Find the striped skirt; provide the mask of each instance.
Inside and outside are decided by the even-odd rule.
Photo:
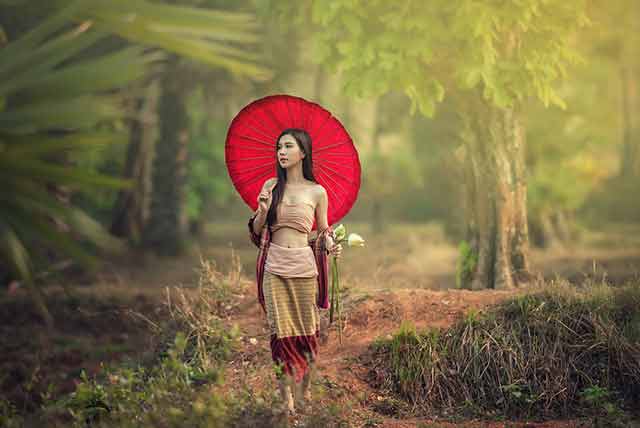
[[[273,361],[280,366],[287,375],[293,376],[296,382],[300,382],[305,373],[309,370],[309,362],[315,361],[317,354],[320,321],[319,312],[316,304],[317,292],[317,277],[298,277],[288,278],[265,271],[263,285],[268,324],[271,335],[271,348]]]

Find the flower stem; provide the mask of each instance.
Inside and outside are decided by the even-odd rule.
[[[331,293],[330,312],[329,317],[330,315],[330,325],[333,323],[334,313],[336,302],[336,272],[335,259],[332,259],[331,262]]]
[[[341,301],[340,290],[339,273],[337,260],[335,260],[336,286],[336,307],[338,319],[339,344],[342,344],[342,325],[341,306],[342,302]]]

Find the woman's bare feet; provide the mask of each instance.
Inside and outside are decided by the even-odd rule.
[[[299,401],[295,404],[301,409],[305,409],[303,410],[306,411],[311,407],[311,387],[312,373],[313,365],[311,365],[309,370],[303,377],[300,386],[299,394],[296,394]]]
[[[294,399],[291,386],[291,380],[289,376],[283,376],[280,380],[279,384],[282,401],[282,411],[286,412],[290,415],[295,415],[295,408]]]

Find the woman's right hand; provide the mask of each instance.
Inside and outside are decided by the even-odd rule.
[[[266,212],[269,210],[272,200],[272,193],[274,188],[277,183],[275,183],[269,188],[264,189],[259,193],[258,198],[258,202],[259,208],[262,212]]]

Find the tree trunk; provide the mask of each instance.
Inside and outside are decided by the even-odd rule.
[[[636,76],[633,67],[628,65],[624,65],[621,69],[621,91],[622,113],[622,141],[620,175],[624,177],[631,177],[638,173],[637,169],[638,165],[638,158],[640,154],[638,149],[636,115],[640,113],[640,108],[638,108],[638,98]],[[623,58],[624,63],[629,61]]]
[[[158,104],[159,136],[156,146],[155,157],[153,165],[151,207],[149,218],[144,230],[143,241],[146,247],[154,249],[158,254],[169,255],[179,255],[184,249],[186,244],[187,224],[185,213],[186,172],[188,133],[188,118],[186,110],[182,76],[178,68],[177,61],[174,57],[160,79],[160,94]]]
[[[639,138],[640,122],[638,118],[640,111],[640,96],[638,84],[638,75],[640,68],[637,58],[637,35],[640,30],[640,4],[636,1],[632,1],[623,20],[620,24],[623,30],[622,34],[628,34],[621,41],[622,45],[619,53],[621,94],[622,138],[620,176],[631,178],[636,177],[640,172],[640,143]]]
[[[480,289],[488,288],[503,289],[510,289],[528,281],[530,277],[528,254],[529,237],[527,223],[526,200],[526,183],[524,175],[524,131],[517,112],[512,109],[501,109],[484,104],[469,113],[467,124],[468,135],[464,138],[469,158],[468,166],[471,170],[469,175],[473,180],[466,184],[467,204],[470,208],[467,212],[467,239],[477,259],[474,272],[461,284],[463,288]]]
[[[154,134],[154,129],[156,122],[155,110],[157,102],[157,84],[151,84],[150,88],[142,90],[141,96],[135,98],[130,129],[129,143],[123,178],[132,180],[133,184],[132,188],[121,190],[118,195],[113,211],[111,233],[117,236],[128,238],[131,243],[140,244],[144,226],[148,218],[151,193],[151,174],[153,158]]]
[[[504,127],[506,135],[506,143],[508,159],[511,164],[512,176],[511,188],[513,193],[513,206],[514,226],[511,237],[511,261],[516,277],[516,282],[526,282],[530,280],[530,267],[528,254],[529,248],[529,236],[528,223],[527,200],[526,166],[525,159],[526,135],[524,123],[520,113],[513,110],[508,110],[505,119]]]

